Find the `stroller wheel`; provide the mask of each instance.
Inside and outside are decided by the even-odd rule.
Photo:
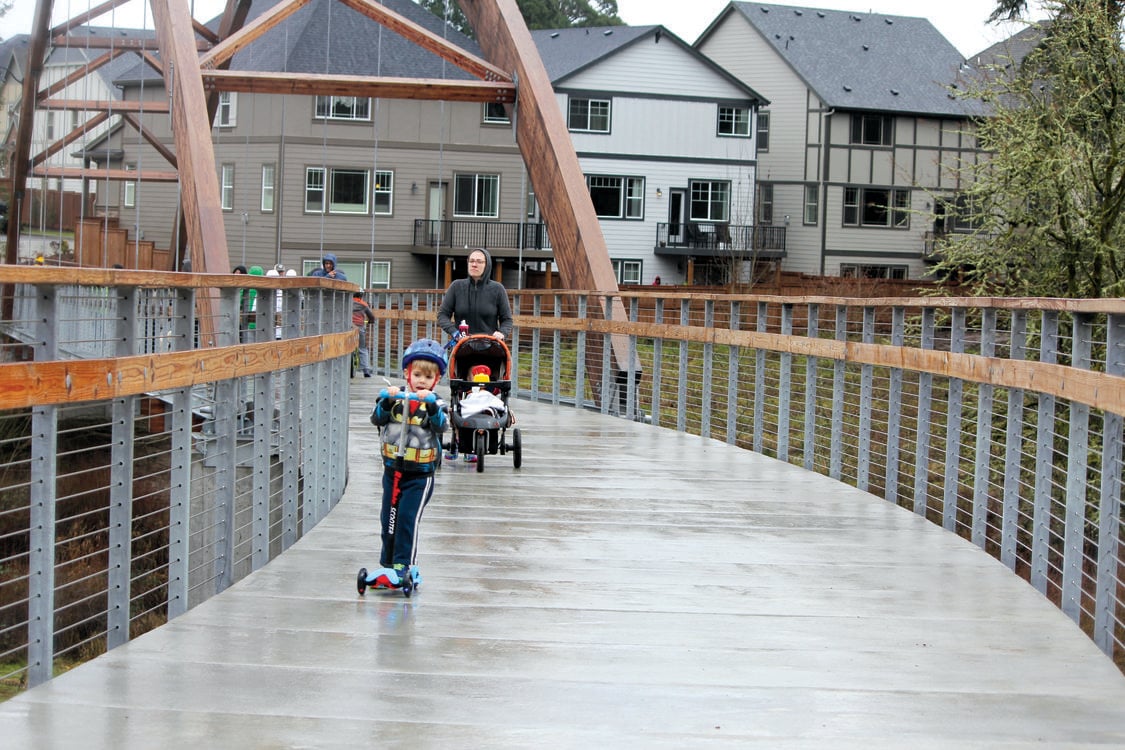
[[[513,428],[512,433],[512,439],[511,450],[513,457],[513,467],[519,469],[522,464],[522,442],[520,428]]]
[[[477,459],[476,466],[477,473],[484,471],[484,458],[488,448],[488,436],[487,432],[483,430],[479,430],[475,436],[475,451]]]

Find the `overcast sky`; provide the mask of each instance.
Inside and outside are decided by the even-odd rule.
[[[1001,27],[987,25],[985,21],[995,6],[995,0],[820,0],[806,4],[784,0],[775,0],[772,4],[798,7],[885,13],[894,15],[926,17],[964,55],[969,56],[1018,31],[1022,26],[1005,25]],[[662,24],[690,44],[696,40],[699,35],[727,4],[727,0],[618,0],[619,15],[627,24],[638,25]],[[151,14],[141,0],[133,1],[96,20],[95,24],[133,27],[152,26]],[[33,0],[16,0],[14,7],[0,21],[0,37],[5,38],[20,33],[29,33],[36,4]],[[70,15],[75,15],[99,4],[102,0],[55,0],[52,23],[58,23]],[[196,18],[207,20],[219,14],[225,4],[224,0],[190,0]],[[1042,18],[1041,2],[1032,0],[1033,18]]]

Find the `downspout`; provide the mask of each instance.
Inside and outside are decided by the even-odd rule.
[[[827,191],[829,164],[830,162],[831,122],[836,109],[832,108],[823,116],[823,134],[822,141],[823,145],[822,166],[821,174],[818,183],[818,191],[821,197],[820,202],[820,223],[821,227],[820,252],[820,275],[824,277],[826,269],[827,217],[828,200]]]

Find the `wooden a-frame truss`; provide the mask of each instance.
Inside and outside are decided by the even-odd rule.
[[[70,31],[128,1],[110,0],[50,29],[53,0],[37,0],[23,87],[20,118],[10,171],[14,197],[22,193],[26,177],[44,174],[42,165],[52,154],[82,136],[80,131],[68,133],[37,155],[29,154],[35,108],[80,109],[105,120],[113,113],[141,132],[173,169],[109,174],[109,178],[181,182],[181,230],[195,272],[225,272],[230,268],[211,134],[220,92],[328,95],[503,103],[510,113],[516,108],[516,140],[547,226],[562,280],[567,287],[599,292],[598,309],[589,312],[624,319],[615,275],[581,169],[548,76],[515,0],[459,0],[487,60],[472,55],[372,0],[336,0],[463,69],[479,80],[467,81],[230,71],[233,56],[304,6],[311,0],[282,0],[246,25],[251,0],[228,0],[216,33],[191,18],[186,0],[149,0],[157,39],[83,38],[73,45],[108,51],[68,78],[44,90],[38,89],[48,45],[66,46]],[[54,98],[69,84],[126,51],[137,52],[162,75],[168,91],[175,153],[146,135],[129,102],[78,101]],[[15,264],[20,221],[9,222],[6,262]],[[106,170],[71,169],[64,174],[52,168],[50,176],[107,178]],[[628,359],[624,340],[614,336],[613,348],[621,372]],[[152,112],[162,105],[145,102],[145,112]]]

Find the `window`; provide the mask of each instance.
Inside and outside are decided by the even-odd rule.
[[[750,137],[750,108],[720,106],[718,110],[718,136]]]
[[[454,179],[454,216],[494,218],[499,216],[498,207],[499,175],[491,174],[457,174]]]
[[[391,263],[388,261],[373,261],[371,264],[371,277],[366,288],[390,289],[390,271]]]
[[[370,121],[370,99],[351,96],[317,96],[315,102],[315,119],[352,120]]]
[[[814,184],[812,185],[806,185],[804,189],[804,198],[803,225],[815,226],[818,222],[819,210],[819,195],[818,186]]]
[[[624,177],[596,175],[587,177],[587,183],[596,215],[600,218],[609,218],[642,219],[644,211],[644,177]]]
[[[374,213],[380,215],[389,215],[392,213],[393,201],[393,185],[394,179],[393,172],[389,171],[375,171],[375,182],[373,194]]]
[[[848,187],[844,189],[843,226],[887,227],[904,228],[909,227],[909,207],[910,191],[902,189],[861,188]]]
[[[641,284],[642,261],[636,260],[615,260],[612,261],[614,271],[619,284]]]
[[[571,97],[568,106],[568,127],[569,131],[608,133],[610,129],[610,118],[611,104],[609,100],[594,99]]]
[[[848,263],[841,264],[840,271],[841,276],[847,278],[878,279],[907,279],[907,266]]]
[[[774,191],[774,185],[770,183],[759,183],[757,197],[758,202],[757,219],[758,223],[767,225],[773,223]]]
[[[219,102],[216,120],[216,124],[220,127],[234,127],[236,124],[237,94],[233,92],[221,92],[219,96]]]
[[[757,141],[756,148],[759,153],[769,151],[770,119],[770,115],[769,111],[763,112],[760,111],[757,116]]]
[[[366,214],[368,210],[368,183],[369,173],[365,170],[333,168],[327,171],[327,190],[328,214]],[[312,167],[306,169],[305,212],[320,213],[324,211],[326,187],[326,174],[324,168]]]
[[[262,164],[262,170],[261,193],[261,212],[272,212],[274,208],[275,174],[275,165],[271,164]]]
[[[344,272],[350,282],[366,288],[365,274],[368,268],[367,261],[349,261],[338,258],[336,268]],[[313,270],[322,267],[321,254],[315,257],[302,259],[300,274],[306,276]],[[339,255],[339,251],[327,246],[322,252],[330,252]]]
[[[690,199],[690,212],[689,219],[693,221],[727,221],[729,215],[730,183],[725,181],[691,181],[689,185]]]
[[[70,128],[72,131],[78,128],[80,124],[80,115],[81,113],[77,110],[70,110]]]
[[[221,169],[220,191],[221,197],[221,208],[226,211],[233,210],[234,188],[234,173],[235,169],[233,164],[222,164]]]
[[[324,197],[325,171],[323,168],[307,168],[306,173],[305,206],[305,212],[319,213],[323,213]]]
[[[851,131],[850,142],[855,144],[888,146],[892,144],[893,121],[890,116],[867,114],[853,114],[851,121]]]
[[[946,198],[938,199],[935,210],[935,230],[941,233],[967,233],[972,232],[979,228],[981,221],[980,211],[973,200],[966,194],[960,194],[952,198]]]
[[[130,208],[136,206],[136,181],[125,181],[123,184],[123,205]],[[136,165],[134,164],[126,164],[125,171],[136,171]]]
[[[489,102],[484,104],[482,121],[487,124],[502,124],[509,125],[511,122],[503,103]]]
[[[46,138],[48,141],[52,141],[56,139],[55,129],[55,111],[48,111],[46,114]]]

